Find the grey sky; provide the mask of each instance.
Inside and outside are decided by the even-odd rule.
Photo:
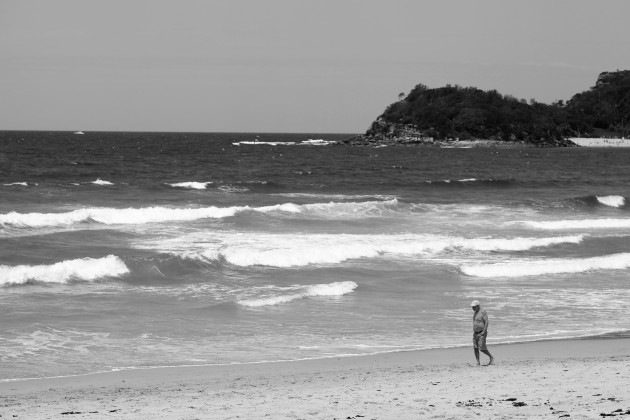
[[[593,85],[600,71],[630,69],[630,25],[630,0],[539,0],[398,0],[380,1],[358,0],[233,0],[177,1],[153,0],[0,0],[0,129],[182,131],[315,132],[363,132],[385,107],[419,83],[438,88],[448,83],[497,90],[502,93],[545,102],[564,99]]]

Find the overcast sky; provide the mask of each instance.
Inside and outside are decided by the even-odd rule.
[[[630,0],[539,0],[395,0],[381,1],[359,0],[171,0],[0,0],[0,129],[71,130],[284,132],[364,132],[373,120],[402,92],[408,93],[418,82],[434,88],[448,83],[490,89],[521,98],[550,102],[569,97],[594,85],[597,75],[604,70],[630,69]]]

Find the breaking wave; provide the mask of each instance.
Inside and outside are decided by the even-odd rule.
[[[307,139],[298,144],[301,145],[307,145],[324,146],[333,144],[337,144],[337,142],[335,141],[330,141],[322,139]]]
[[[2,185],[5,186],[22,186],[27,187],[28,185],[28,183],[26,182],[14,182],[12,183],[6,183]]]
[[[616,208],[623,207],[625,204],[625,198],[621,196],[615,195],[612,195],[608,196],[598,196],[596,197],[598,201],[599,202],[604,205],[612,207],[618,207]]]
[[[514,184],[516,181],[513,179],[503,179],[481,178],[465,178],[463,179],[459,179],[453,180],[449,179],[424,181],[427,184],[438,186],[508,186]]]
[[[576,219],[572,220],[540,221],[527,221],[519,222],[535,229],[554,230],[583,229],[603,229],[626,228],[630,228],[630,219]]]
[[[237,208],[210,208],[184,209],[157,207],[149,207],[147,208],[131,208],[125,209],[103,208],[93,208],[81,209],[63,213],[28,213],[24,214],[13,212],[0,216],[0,224],[18,227],[36,227],[70,225],[78,223],[93,222],[108,224],[137,224],[170,221],[185,221],[203,218],[217,218],[233,216],[237,212]]]
[[[488,278],[495,277],[510,277],[537,276],[551,274],[574,273],[578,273],[597,270],[606,270],[625,269],[630,267],[630,253],[620,253],[605,256],[580,259],[559,259],[537,260],[519,261],[503,263],[468,265],[463,265],[459,268],[463,274],[474,277]]]
[[[73,280],[86,281],[92,281],[108,277],[119,277],[129,273],[129,269],[119,257],[111,255],[101,258],[86,258],[62,261],[51,265],[24,265],[12,266],[0,265],[0,286],[23,284],[30,281],[34,281],[46,283],[66,283]]]
[[[228,236],[214,244],[198,244],[202,249],[192,250],[188,247],[191,242],[190,238],[180,239],[180,244],[166,244],[158,245],[161,251],[177,255],[182,258],[210,262],[225,261],[233,265],[245,267],[256,265],[283,268],[306,266],[313,264],[335,264],[354,259],[382,257],[403,257],[415,255],[430,255],[449,250],[478,251],[520,251],[566,243],[573,244],[580,243],[583,239],[582,235],[547,238],[479,239],[453,238],[429,235],[266,235]]]
[[[0,225],[18,227],[37,227],[70,225],[78,223],[96,222],[109,225],[116,224],[134,224],[155,223],[173,221],[190,221],[207,218],[223,218],[230,217],[242,212],[250,211],[262,213],[280,212],[291,213],[307,213],[324,216],[331,215],[335,216],[377,213],[391,206],[395,206],[399,203],[395,199],[383,202],[335,203],[318,203],[301,205],[289,203],[258,207],[240,206],[222,207],[184,208],[152,207],[119,209],[115,208],[89,208],[60,213],[23,213],[11,212],[7,214],[0,214]]]
[[[309,139],[298,142],[292,141],[257,141],[259,140],[248,141],[232,142],[232,145],[236,146],[245,145],[249,146],[253,145],[260,146],[320,146],[325,146],[338,143],[335,141],[329,141],[322,139]]]
[[[282,294],[255,299],[238,301],[238,304],[249,307],[257,307],[275,305],[281,304],[308,297],[325,296],[341,296],[352,292],[358,287],[357,283],[350,281],[336,282],[328,284],[319,284],[308,286],[299,286],[290,289],[294,293]]]
[[[166,183],[163,184],[175,188],[183,189],[202,190],[206,190],[211,186],[217,190],[226,193],[241,193],[253,191],[256,192],[267,192],[283,188],[282,185],[267,181],[261,181],[256,180],[252,181],[245,181],[230,183],[224,183],[221,181],[189,181],[173,183]]]
[[[589,195],[585,196],[574,197],[549,203],[551,208],[566,207],[572,209],[584,207],[591,209],[591,208],[604,207],[609,207],[622,209],[626,209],[626,198],[620,195]]]
[[[392,195],[371,194],[336,194],[314,193],[275,193],[275,195],[293,198],[312,198],[323,199],[342,200],[365,199],[376,199],[381,200],[388,201],[396,199],[396,196]]]
[[[182,182],[178,183],[169,183],[165,184],[176,188],[180,188],[197,189],[199,190],[206,189],[208,185],[212,184],[212,182]]]
[[[260,141],[254,140],[256,141],[249,141],[233,142],[232,144],[236,146],[245,145],[258,145],[275,146],[279,145],[284,146],[296,145],[296,142],[270,142]]]
[[[104,186],[109,186],[114,185],[112,182],[104,180],[101,180],[99,177],[98,179],[92,182],[92,184]]]

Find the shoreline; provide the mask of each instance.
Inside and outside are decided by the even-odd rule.
[[[498,361],[493,366],[476,368],[472,347],[419,350],[347,357],[231,365],[213,365],[123,370],[60,378],[30,379],[0,383],[0,416],[36,419],[69,413],[82,414],[86,418],[166,418],[233,418],[249,416],[275,418],[344,418],[361,415],[367,418],[411,418],[438,416],[466,417],[476,410],[486,416],[523,414],[532,410],[514,412],[514,406],[504,403],[507,398],[516,398],[542,413],[551,413],[544,403],[570,407],[588,400],[592,410],[583,407],[583,417],[572,411],[571,418],[591,418],[617,409],[630,410],[630,390],[626,390],[630,377],[630,338],[591,338],[490,345],[489,349]],[[553,392],[566,400],[553,401]],[[607,395],[605,400],[595,397],[597,393]],[[482,354],[482,364],[488,361]],[[394,403],[404,400],[405,404]]]
[[[630,139],[620,138],[570,138],[567,140],[571,141],[580,147],[606,147],[604,148],[613,147],[630,147]]]
[[[0,379],[0,387],[6,383],[18,383],[26,381],[53,380],[60,380],[105,374],[111,374],[119,372],[129,372],[149,370],[173,369],[215,368],[266,364],[295,363],[324,361],[335,359],[374,357],[391,354],[448,351],[462,349],[470,349],[468,344],[457,345],[438,347],[398,349],[379,351],[368,353],[346,353],[334,355],[320,356],[306,358],[250,361],[239,362],[190,364],[172,365],[134,366],[115,367],[108,370],[103,370],[54,376],[32,377]],[[522,341],[509,341],[489,342],[488,347],[496,347],[557,341],[606,340],[630,339],[630,330],[618,330],[611,332],[600,333],[593,335],[547,338],[538,338]]]

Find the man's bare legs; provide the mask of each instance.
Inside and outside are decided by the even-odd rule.
[[[494,361],[494,359],[490,352],[487,350],[481,350],[483,353],[487,355],[490,359],[487,365],[492,365]]]
[[[490,352],[487,350],[481,350],[481,352],[482,352],[487,355],[490,359],[487,365],[492,365],[494,361],[494,359]],[[480,366],[480,350],[478,348],[474,348],[474,351],[475,357],[477,361],[477,366]]]

